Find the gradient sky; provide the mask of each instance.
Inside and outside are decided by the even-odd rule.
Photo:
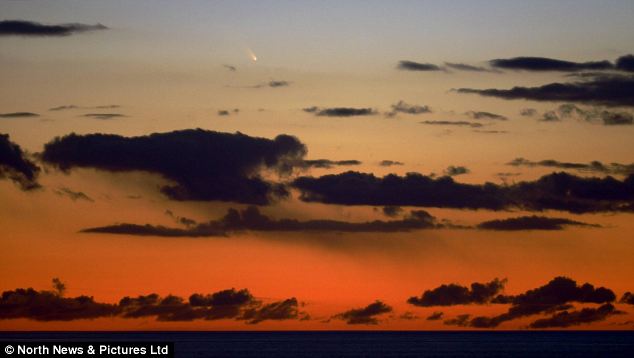
[[[31,287],[50,291],[52,277],[60,277],[68,286],[64,297],[93,296],[95,301],[115,304],[123,296],[211,293],[230,288],[245,288],[265,304],[296,296],[309,319],[268,320],[252,325],[233,319],[162,322],[151,316],[133,319],[119,317],[42,322],[31,318],[0,319],[0,329],[463,329],[445,321],[463,314],[491,316],[506,312],[510,304],[466,304],[423,308],[406,303],[407,299],[444,284],[463,284],[508,278],[504,292],[512,296],[543,285],[558,275],[612,289],[617,313],[572,329],[632,329],[632,306],[618,301],[626,291],[634,291],[633,220],[631,210],[613,209],[582,213],[564,209],[515,207],[498,210],[402,205],[402,212],[394,218],[383,215],[382,206],[303,201],[295,187],[289,197],[258,208],[271,218],[354,222],[402,220],[412,210],[424,209],[445,227],[401,232],[273,231],[244,230],[224,237],[166,237],[79,232],[85,229],[124,223],[157,225],[185,229],[178,216],[201,222],[220,219],[229,208],[246,209],[247,203],[212,200],[172,200],[158,190],[170,180],[147,170],[108,171],[92,166],[64,171],[42,158],[44,145],[59,135],[105,133],[129,137],[196,128],[272,139],[281,133],[297,137],[308,149],[305,159],[358,160],[360,165],[296,169],[288,176],[262,170],[261,175],[275,183],[288,183],[300,176],[318,177],[352,170],[379,176],[415,172],[435,178],[445,175],[449,166],[465,166],[467,173],[453,177],[456,182],[474,184],[491,182],[501,187],[563,171],[580,178],[612,176],[621,183],[634,173],[633,94],[627,94],[616,105],[589,98],[574,101],[514,99],[460,92],[456,89],[505,89],[618,78],[632,82],[632,72],[616,67],[599,71],[542,71],[496,67],[490,60],[531,56],[575,62],[614,61],[634,52],[634,3],[630,1],[398,1],[183,1],[11,0],[0,2],[0,20],[22,20],[42,24],[103,24],[107,29],[53,36],[0,35],[0,131],[26,152],[25,157],[41,168],[36,180],[42,187],[25,191],[0,162],[0,291]],[[483,221],[533,215],[597,224],[601,227],[565,226],[560,230],[486,230],[476,228]],[[376,315],[377,324],[348,324],[336,314],[371,304],[377,299],[392,307],[392,312]],[[544,160],[582,164],[594,161],[623,164],[620,172],[538,164]],[[314,106],[321,110],[331,108],[371,109],[369,116],[326,116],[304,110]],[[503,322],[498,328],[516,329],[551,314],[544,313]],[[397,102],[430,107],[429,113],[389,113]],[[400,60],[437,65],[438,71],[399,70]],[[466,64],[486,70],[466,71],[449,67],[446,63]],[[507,119],[476,118],[468,112],[489,112]],[[577,108],[566,117],[560,106],[572,102]],[[183,159],[197,165],[207,163],[202,155]],[[531,165],[509,166],[515,158],[525,158]],[[612,113],[624,119],[617,125],[605,119]],[[424,318],[437,311],[445,312],[442,320]],[[575,310],[598,305],[574,301]],[[86,114],[121,114],[105,120]],[[469,122],[463,126],[437,124],[441,121]],[[399,161],[400,165],[380,166],[382,160]],[[544,121],[550,111],[558,115],[557,121]],[[21,111],[38,114],[30,117],[10,115]],[[519,114],[528,107],[536,111],[530,116]]]

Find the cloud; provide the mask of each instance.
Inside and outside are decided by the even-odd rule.
[[[400,315],[399,318],[403,320],[416,320],[420,318],[412,312],[408,311]]]
[[[445,66],[455,70],[465,71],[476,72],[500,72],[495,70],[488,68],[460,63],[451,63],[445,62]]]
[[[383,160],[378,164],[381,166],[387,167],[392,166],[400,166],[405,164],[399,161],[387,160]]]
[[[536,320],[529,325],[530,328],[544,329],[545,328],[563,328],[582,324],[595,322],[604,320],[611,315],[624,313],[617,310],[612,304],[607,303],[596,308],[584,308],[579,311],[565,311],[556,313],[550,317]]]
[[[107,120],[119,118],[126,117],[126,116],[122,114],[112,113],[89,113],[82,116],[92,118],[103,120]]]
[[[442,319],[444,313],[440,311],[436,311],[434,312],[426,318],[426,320],[433,321]]]
[[[634,117],[631,113],[623,111],[611,111],[597,107],[593,107],[589,109],[584,109],[572,104],[569,103],[561,105],[556,109],[545,112],[539,121],[546,122],[556,122],[571,118],[584,122],[595,123],[599,123],[605,125],[630,125],[634,124]]]
[[[23,318],[41,321],[67,321],[81,319],[91,319],[114,316],[118,313],[118,309],[116,305],[95,302],[93,297],[84,296],[80,296],[72,298],[62,297],[61,292],[43,291],[37,291],[31,288],[24,289],[19,288],[14,290],[4,291],[0,299],[0,319],[16,319]]]
[[[534,116],[538,114],[538,112],[536,109],[532,108],[524,108],[520,110],[520,115],[522,116],[526,116],[530,117]]]
[[[491,66],[497,68],[513,70],[538,71],[560,71],[567,72],[587,70],[605,70],[612,69],[614,66],[608,61],[584,62],[580,63],[540,57],[514,57],[516,58],[504,59],[496,59],[489,61]]]
[[[332,317],[346,321],[346,323],[351,325],[356,324],[375,325],[379,323],[377,316],[394,311],[391,307],[382,302],[378,300],[373,303],[363,308],[352,309],[338,314]]]
[[[344,107],[322,108],[317,107],[313,106],[314,107],[305,108],[302,110],[308,113],[313,113],[318,116],[339,117],[363,116],[370,115],[374,115],[378,112],[371,108],[360,108]]]
[[[630,54],[618,58],[616,62],[616,68],[620,70],[630,72],[634,72],[634,55]]]
[[[331,168],[334,166],[353,166],[362,164],[362,162],[357,160],[343,160],[335,161],[327,159],[315,159],[313,160],[303,160],[298,166],[318,168],[327,168],[325,169]]]
[[[53,107],[48,110],[51,111],[62,111],[67,110],[80,109],[81,107],[74,105],[60,105],[62,106]]]
[[[524,216],[520,217],[487,221],[480,223],[477,227],[481,229],[489,230],[506,231],[535,230],[563,230],[565,226],[599,227],[601,225],[590,224],[563,218],[554,218],[539,216]]]
[[[444,172],[445,175],[450,177],[455,176],[466,174],[470,172],[471,171],[467,168],[463,166],[454,166],[452,165],[447,168]]]
[[[229,209],[224,217],[218,220],[191,226],[185,229],[160,226],[128,224],[119,224],[85,229],[80,232],[92,233],[122,234],[144,236],[187,237],[224,236],[231,232],[252,231],[303,232],[403,232],[414,230],[437,228],[442,226],[436,223],[436,219],[428,213],[422,210],[412,210],[409,215],[400,220],[385,221],[377,220],[365,222],[351,222],[331,220],[315,220],[301,221],[294,219],[274,219],[262,214],[256,206],[250,206],[243,210]]]
[[[49,111],[62,111],[66,110],[85,109],[112,109],[121,108],[121,106],[119,105],[103,105],[88,107],[83,106],[71,105],[62,105],[60,106],[54,107],[49,109]]]
[[[619,302],[622,303],[627,304],[634,305],[634,294],[628,291],[629,292],[624,293],[624,294],[620,300]]]
[[[401,100],[397,103],[391,106],[392,110],[386,113],[386,115],[391,117],[396,115],[397,113],[401,113],[415,115],[429,113],[433,113],[430,107],[426,105],[414,105],[408,104]]]
[[[589,212],[632,211],[634,207],[634,174],[622,181],[610,177],[602,178],[584,178],[565,173],[555,173],[546,175],[535,181],[528,181],[507,185],[498,185],[493,183],[477,184],[467,184],[455,182],[452,178],[447,176],[435,178],[417,173],[409,173],[404,176],[390,174],[383,177],[377,177],[372,174],[350,171],[342,173],[326,175],[319,177],[299,177],[291,184],[300,191],[300,199],[307,202],[319,202],[331,204],[385,206],[389,205],[473,209],[488,209],[492,210],[519,209],[530,211],[540,211],[549,209],[580,213]]]
[[[507,296],[506,299],[512,304],[507,312],[497,316],[489,317],[482,316],[473,318],[470,323],[471,327],[484,328],[493,328],[506,321],[546,312],[550,312],[566,310],[570,308],[569,302],[589,303],[602,304],[612,302],[617,298],[613,291],[604,287],[600,287],[596,288],[592,285],[588,283],[578,286],[575,280],[565,277],[556,277],[545,285],[528,291],[522,294],[515,296]]]
[[[465,114],[474,119],[481,120],[479,119],[494,120],[499,120],[504,121],[508,120],[508,118],[502,115],[497,114],[488,112],[480,111],[469,111]]]
[[[532,167],[546,167],[562,169],[570,169],[585,172],[593,172],[612,175],[624,175],[626,176],[634,174],[634,163],[629,164],[611,163],[603,163],[599,161],[594,161],[587,163],[563,162],[550,159],[548,160],[532,161],[522,158],[517,158],[506,164],[509,165],[519,167],[519,166]]]
[[[286,81],[278,80],[272,80],[268,82],[268,86],[271,87],[275,88],[276,87],[285,87],[290,85],[290,82]]]
[[[94,200],[87,195],[85,193],[81,192],[74,191],[66,187],[62,187],[54,191],[57,195],[70,197],[69,198],[74,201],[80,200],[84,200],[90,202],[94,202]]]
[[[232,72],[236,72],[237,70],[238,69],[234,66],[226,64],[221,65],[228,70]]]
[[[252,137],[241,133],[231,134],[198,129],[168,132],[135,137],[125,137],[117,135],[101,134],[78,135],[72,134],[56,139],[46,144],[41,156],[44,161],[66,171],[76,168],[92,168],[114,172],[143,171],[158,174],[174,182],[162,187],[161,191],[168,197],[174,200],[210,200],[229,201],[253,204],[267,204],[273,199],[286,196],[287,192],[281,185],[268,182],[259,175],[264,168],[282,174],[290,171],[294,162],[300,161],[306,153],[306,147],[295,137],[281,134],[274,139]]]
[[[451,126],[468,126],[474,128],[478,128],[484,126],[480,123],[464,121],[457,121],[429,120],[425,120],[427,121],[422,121],[418,123],[429,125]]]
[[[403,60],[397,65],[397,69],[401,70],[412,71],[443,71],[444,69],[436,65],[428,63],[420,63],[411,61]]]
[[[230,115],[230,112],[226,110],[219,110],[217,113],[218,116],[226,116]]]
[[[392,217],[396,217],[400,215],[403,211],[403,209],[401,207],[397,206],[384,206],[382,209],[382,211],[385,216]]]
[[[104,30],[109,28],[101,24],[91,25],[77,23],[73,23],[52,25],[48,25],[35,22],[20,20],[5,20],[0,22],[0,36],[28,36],[32,37],[53,36],[67,36],[78,33],[100,30]]]
[[[552,83],[536,87],[514,87],[510,89],[482,89],[462,88],[455,90],[459,93],[472,94],[477,94],[482,96],[495,97],[505,99],[521,99],[539,101],[559,101],[576,102],[597,104],[609,106],[625,106],[630,107],[634,106],[634,76],[616,75],[599,75],[586,80],[563,83]]]
[[[11,113],[0,113],[0,118],[26,118],[39,117],[39,114],[30,112],[13,112]]]
[[[258,308],[252,308],[247,310],[240,319],[247,320],[247,323],[256,324],[266,320],[280,320],[297,319],[300,315],[298,308],[298,301],[295,297],[286,300],[270,303]],[[307,317],[304,313],[301,317]]]
[[[465,327],[469,326],[469,318],[472,317],[468,314],[462,314],[452,319],[445,320],[443,323],[446,325],[452,325],[461,327]]]
[[[42,187],[37,183],[37,179],[40,169],[33,161],[31,161],[18,145],[10,141],[9,135],[0,133],[0,179],[8,179],[19,185],[22,190],[30,190]]]
[[[424,307],[435,306],[446,306],[470,304],[482,304],[491,302],[493,298],[502,292],[507,280],[500,280],[496,278],[490,282],[486,283],[480,283],[476,282],[472,283],[470,288],[456,284],[444,284],[432,290],[427,290],[419,297],[414,296],[409,298],[407,302],[412,305]]]

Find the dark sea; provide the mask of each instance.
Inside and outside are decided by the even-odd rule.
[[[568,331],[548,332],[538,331],[476,332],[375,332],[330,331],[326,332],[101,332],[97,333],[75,332],[0,333],[0,341],[47,341],[76,342],[83,341],[116,342],[129,341],[174,342],[175,357],[364,357],[574,357],[634,357],[634,331]]]

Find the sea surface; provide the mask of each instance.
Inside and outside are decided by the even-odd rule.
[[[449,332],[328,331],[324,332],[40,332],[16,333],[0,332],[0,341],[47,341],[68,342],[91,341],[107,342],[138,341],[175,342],[175,357],[384,357],[591,357],[634,357],[634,331],[553,331]]]

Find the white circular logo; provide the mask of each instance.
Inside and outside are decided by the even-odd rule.
[[[14,348],[10,345],[7,345],[5,348],[5,353],[10,355],[14,352]]]

